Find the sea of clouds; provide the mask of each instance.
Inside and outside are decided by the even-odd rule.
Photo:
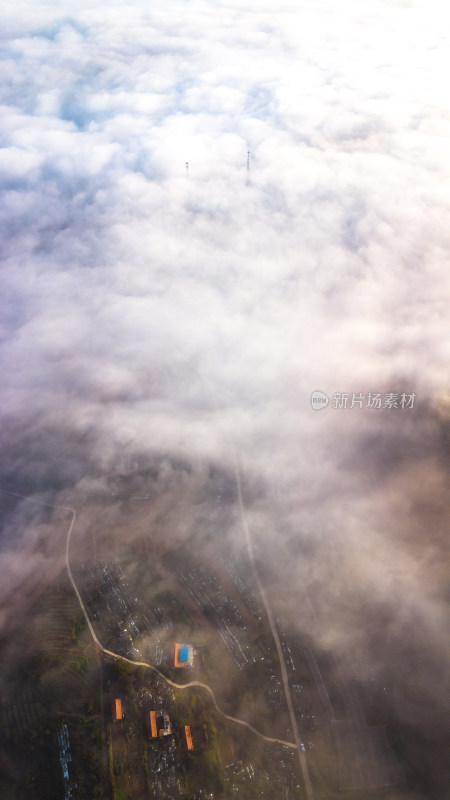
[[[339,541],[341,585],[333,586],[332,604],[344,585],[356,585],[394,608],[393,641],[417,619],[426,644],[440,653],[443,612],[440,566],[448,517],[448,452],[450,109],[447,75],[449,16],[444,4],[387,0],[249,1],[83,2],[3,3],[0,66],[1,85],[0,214],[2,234],[1,408],[4,485],[48,489],[54,481],[65,487],[120,469],[137,455],[160,453],[232,464],[233,447],[245,473],[260,476],[283,510],[283,529]],[[413,409],[311,409],[312,391],[416,394]],[[254,512],[254,530],[271,553],[279,532],[264,529],[262,509]],[[346,611],[344,624],[324,627],[324,642],[355,634]],[[332,562],[325,568],[307,565],[317,580],[337,580]],[[305,567],[299,564],[293,575],[305,580]]]
[[[368,413],[324,412],[319,422],[310,409],[310,392],[417,392],[417,401],[440,405],[448,384],[447,313],[448,307],[449,103],[444,70],[448,40],[442,15],[421,3],[375,2],[364,3],[178,3],[74,3],[6,4],[1,63],[2,84],[1,217],[3,236],[2,411],[11,431],[59,438],[61,431],[89,441],[101,466],[110,467],[119,451],[157,447],[214,454],[222,436],[231,434],[245,451],[259,443],[262,456],[280,440],[280,459],[288,441],[326,436],[339,425],[372,424]]]

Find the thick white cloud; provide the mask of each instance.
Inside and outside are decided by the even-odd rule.
[[[319,423],[308,408],[310,391],[320,386],[327,391],[419,390],[418,401],[437,402],[447,384],[446,317],[449,183],[448,108],[442,69],[447,46],[438,5],[431,13],[422,3],[373,2],[365,4],[295,3],[251,5],[233,4],[109,4],[107,11],[95,3],[53,4],[7,8],[3,62],[3,146],[0,161],[4,183],[1,211],[5,250],[6,321],[4,329],[2,406],[25,425],[33,395],[32,423],[52,415],[52,397],[68,407],[67,423],[77,427],[78,414],[100,423],[98,448],[114,441],[117,417],[136,431],[136,447],[149,447],[163,418],[167,449],[179,447],[181,425],[186,449],[191,450],[208,408],[221,432],[241,433],[238,445],[245,450],[256,436],[261,447],[279,437],[281,461],[287,453],[282,424],[302,432],[306,441]],[[352,422],[372,425],[367,411]],[[250,175],[246,174],[247,148],[251,151]]]
[[[295,3],[274,4],[167,3],[160,6],[80,3],[66,7],[50,3],[7,10],[3,65],[4,125],[0,162],[5,188],[2,200],[8,320],[5,326],[3,408],[26,419],[27,392],[33,392],[34,417],[51,413],[50,394],[69,405],[73,422],[86,402],[98,410],[109,441],[115,437],[115,415],[137,421],[148,413],[148,439],[154,440],[152,403],[164,404],[175,434],[168,448],[178,443],[177,413],[199,425],[206,408],[220,413],[231,431],[235,413],[247,418],[241,435],[273,438],[274,421],[267,408],[277,406],[298,429],[315,426],[305,401],[314,387],[361,392],[381,386],[405,392],[420,384],[427,399],[445,392],[448,354],[444,346],[448,284],[446,272],[449,154],[444,145],[450,119],[441,69],[447,46],[438,5],[432,13],[421,3],[373,2],[365,4]],[[109,425],[102,408],[107,396],[115,405]],[[250,177],[246,175],[247,148],[251,151]]]

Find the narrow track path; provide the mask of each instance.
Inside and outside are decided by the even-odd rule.
[[[248,554],[256,581],[266,612],[269,624],[279,658],[284,690],[290,718],[292,731],[295,741],[295,746],[298,751],[299,762],[308,800],[314,800],[314,795],[306,755],[302,747],[302,743],[292,702],[285,659],[280,640],[267,595],[259,577],[255,562],[253,546],[245,514],[239,468],[236,455],[233,450],[235,474],[238,492],[238,501],[242,526],[246,542]]]

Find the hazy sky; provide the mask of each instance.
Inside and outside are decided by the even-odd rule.
[[[264,479],[284,509],[283,530],[344,543],[343,585],[354,581],[401,610],[392,624],[395,632],[416,615],[433,647],[440,648],[442,602],[440,565],[447,522],[448,442],[450,135],[450,95],[448,91],[449,13],[445,3],[383,0],[222,2],[3,2],[0,69],[2,113],[0,154],[2,254],[1,385],[3,474],[10,486],[23,479],[40,488],[55,479],[70,483],[123,468],[128,459],[156,452],[230,462],[230,443],[236,448],[245,470]],[[311,409],[310,395],[317,388],[327,393],[416,393],[413,409]],[[269,548],[280,534],[264,525],[262,509],[254,511],[255,532]],[[322,631],[326,643],[351,630],[348,624]],[[307,572],[330,577],[334,566],[322,562]]]

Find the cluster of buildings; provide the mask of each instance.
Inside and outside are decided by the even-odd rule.
[[[163,738],[171,735],[173,731],[169,715],[161,709],[158,713],[156,710],[147,710],[145,720],[147,733],[150,739]],[[173,666],[177,668],[192,668],[194,665],[194,649],[191,644],[175,643],[173,658]],[[121,699],[117,698],[112,701],[112,720],[114,724],[124,718]],[[182,739],[184,747],[188,752],[194,749],[190,727],[189,725],[185,725],[182,730]]]
[[[148,735],[151,739],[164,737],[172,734],[172,729],[169,715],[165,713],[161,710],[158,714],[153,710],[149,710],[146,714],[146,727]]]
[[[161,709],[160,711],[150,710],[146,712],[145,720],[147,733],[150,739],[163,738],[172,734],[173,730],[169,715]],[[188,752],[194,749],[192,738],[191,730],[189,725],[184,725],[182,731],[182,739],[184,747]],[[121,699],[114,699],[112,706],[112,716],[113,722],[117,722],[123,719],[124,715],[122,709]]]
[[[146,712],[146,725],[148,737],[152,739],[165,737],[173,733],[169,715],[163,712],[162,710],[158,713],[152,709]],[[189,724],[182,727],[182,739],[184,747],[188,751],[194,750],[191,731]]]

